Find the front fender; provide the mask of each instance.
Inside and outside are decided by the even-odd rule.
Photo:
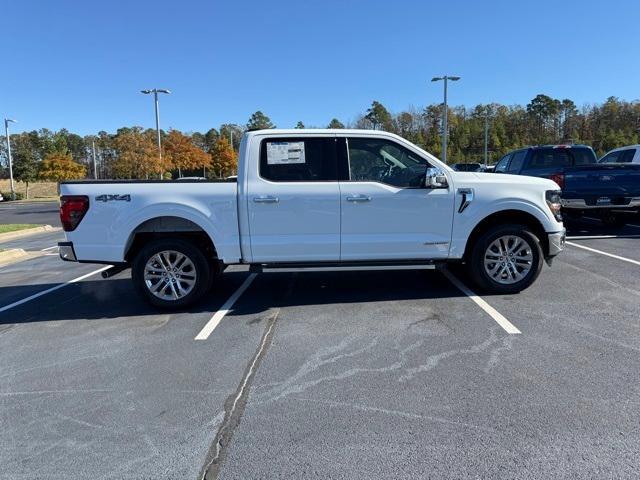
[[[455,212],[454,217],[450,258],[462,258],[464,254],[468,240],[472,232],[478,224],[488,217],[501,212],[510,211],[517,211],[526,213],[537,220],[546,232],[557,231],[561,229],[556,222],[552,221],[548,215],[540,206],[533,202],[522,199],[514,198],[495,201],[488,205],[483,205],[482,208],[475,208],[471,205],[461,213]]]

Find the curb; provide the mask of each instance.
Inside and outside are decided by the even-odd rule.
[[[29,253],[22,249],[11,249],[0,252],[0,266],[3,266],[7,264],[12,263],[21,259],[25,257],[29,256]]]
[[[63,229],[60,227],[53,227],[49,225],[45,225],[43,226],[10,232],[0,234],[0,243],[7,241],[25,237],[35,234],[39,233],[48,232],[57,232]]]

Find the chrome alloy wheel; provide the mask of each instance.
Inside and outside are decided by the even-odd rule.
[[[506,235],[498,238],[491,243],[486,250],[484,256],[484,266],[486,274],[495,281],[502,284],[514,284],[524,279],[530,271],[533,265],[533,254],[532,249],[528,241],[521,237],[513,235]]]
[[[194,264],[187,256],[180,252],[172,250],[165,250],[157,253],[150,258],[145,265],[144,274],[144,281],[146,286],[153,295],[165,301],[174,301],[182,298],[189,294],[194,288],[196,284],[196,270]]]

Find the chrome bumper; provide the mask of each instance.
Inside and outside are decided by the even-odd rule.
[[[564,250],[566,238],[566,229],[563,228],[563,230],[559,232],[549,233],[548,236],[548,247],[549,245],[548,253],[548,257],[553,257],[557,255]]]
[[[59,251],[59,255],[62,260],[67,261],[77,262],[77,258],[74,251],[72,242],[59,242],[58,245]]]
[[[630,199],[629,204],[619,205],[614,204],[598,205],[587,205],[584,199],[562,199],[561,204],[562,208],[569,209],[577,209],[581,210],[594,209],[629,209],[640,208],[640,197],[634,197]]]

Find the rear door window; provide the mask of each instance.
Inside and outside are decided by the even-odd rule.
[[[335,137],[307,138],[300,137],[290,138],[275,137],[263,140],[261,144],[259,173],[262,178],[276,182],[311,182],[338,181],[336,151],[336,141]]]
[[[622,160],[623,163],[631,163],[636,153],[636,149],[629,149],[627,150],[626,150]]]

